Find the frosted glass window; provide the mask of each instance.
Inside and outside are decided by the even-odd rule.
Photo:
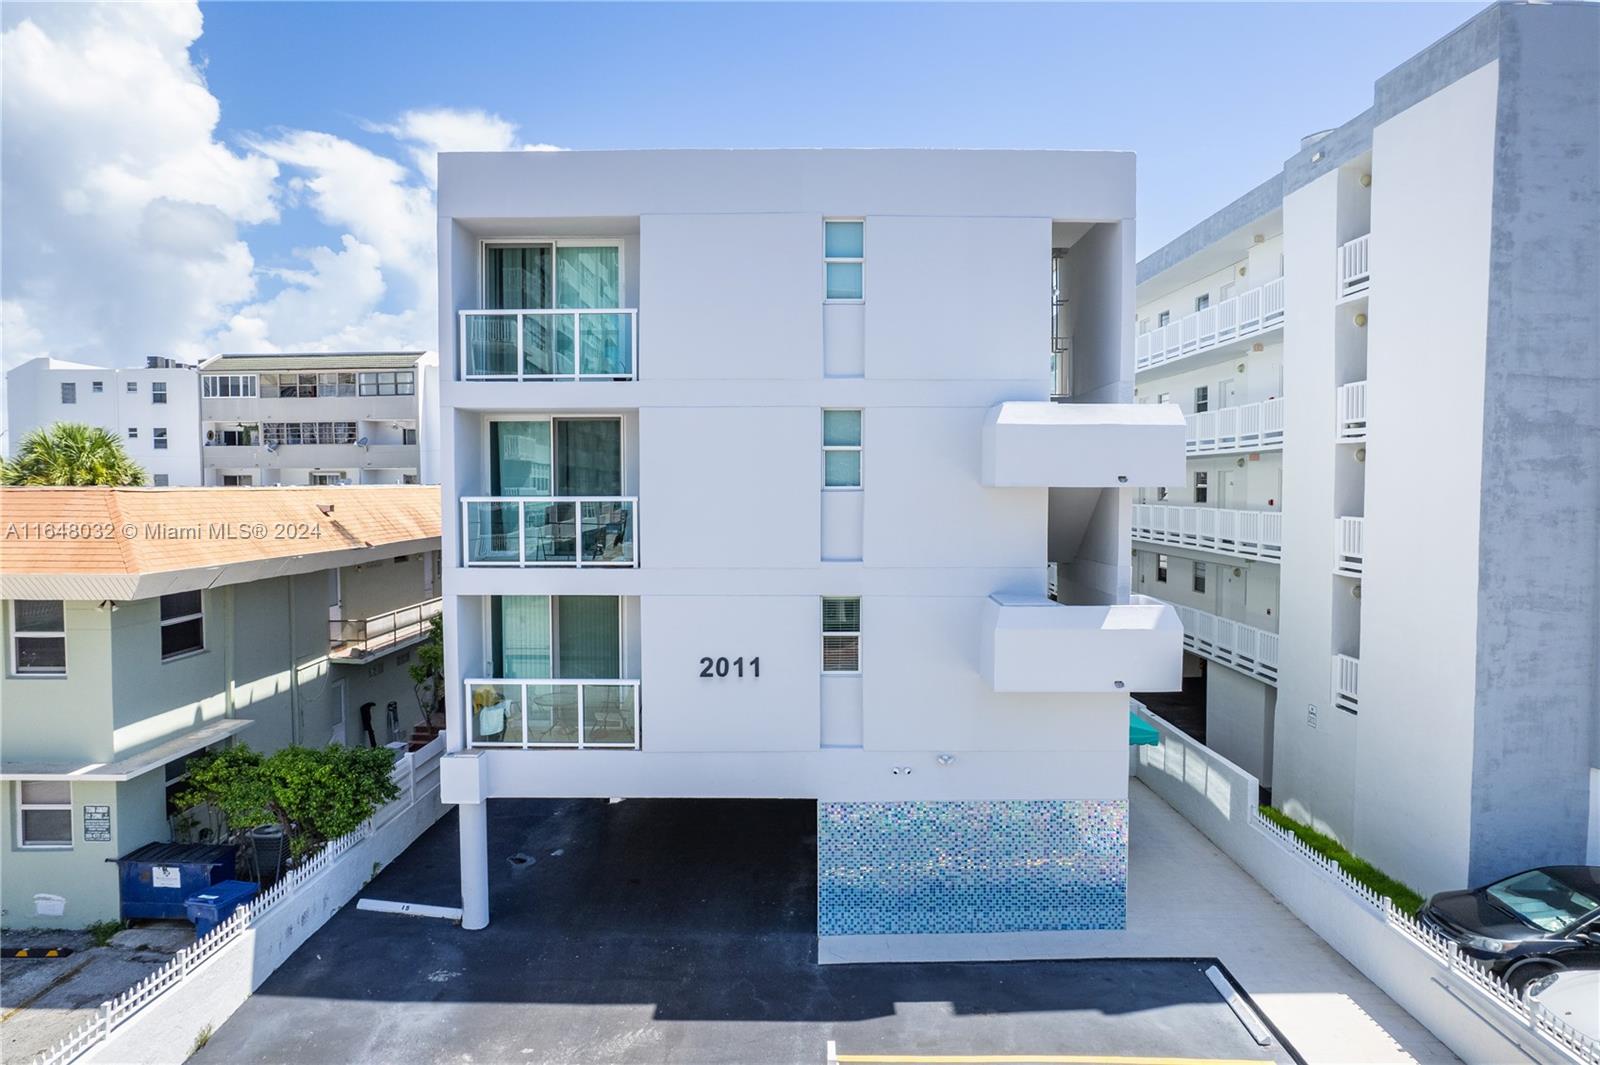
[[[824,221],[824,246],[825,298],[829,300],[861,300],[864,294],[864,222],[857,220]]]
[[[862,412],[858,410],[823,410],[823,444],[824,486],[830,488],[859,488],[862,484]]]

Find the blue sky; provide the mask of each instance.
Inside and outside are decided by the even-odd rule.
[[[1131,149],[1139,154],[1139,248],[1144,255],[1277,170],[1304,134],[1345,121],[1370,105],[1373,80],[1468,19],[1481,4],[663,4],[208,3],[27,5],[0,7],[4,60],[0,322],[5,366],[41,354],[103,364],[136,364],[155,353],[195,358],[217,351],[436,345],[431,159],[435,148],[896,146]]]

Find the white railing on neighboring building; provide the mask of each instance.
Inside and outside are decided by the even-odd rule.
[[[528,309],[464,310],[459,313],[459,371],[461,380],[527,381],[593,380],[598,381],[630,380],[636,378],[637,310],[622,308],[593,309]]]
[[[1282,448],[1285,423],[1285,406],[1283,397],[1275,397],[1264,401],[1203,412],[1186,416],[1186,450],[1188,454],[1206,454],[1248,450],[1269,450]]]
[[[1278,678],[1278,634],[1190,607],[1171,604],[1183,625],[1185,647],[1194,653],[1275,685]]]
[[[637,497],[520,497],[465,497],[461,499],[463,565],[470,567],[541,567],[558,566],[637,567],[636,524]]]
[[[1367,439],[1367,382],[1363,380],[1342,385],[1337,390],[1337,439],[1344,441],[1361,441]]]
[[[1282,558],[1282,512],[1276,511],[1228,509],[1205,506],[1165,504],[1135,504],[1133,508],[1133,538],[1147,542],[1200,549],[1244,558],[1274,560]]]
[[[1136,371],[1141,371],[1195,355],[1280,326],[1284,317],[1284,281],[1280,278],[1247,291],[1140,335],[1136,339]]]
[[[1333,701],[1335,705],[1350,710],[1357,710],[1359,703],[1359,658],[1350,655],[1334,654],[1332,662]]]
[[[467,746],[477,748],[590,748],[633,749],[639,748],[640,681],[636,679],[535,679],[477,678],[464,681],[469,715]],[[741,659],[740,672],[747,667]]]
[[[1359,576],[1363,573],[1364,555],[1364,517],[1345,517],[1335,518],[1335,571],[1350,576]]]
[[[1338,297],[1343,298],[1356,295],[1367,290],[1370,283],[1370,233],[1358,237],[1340,246],[1337,252]]]

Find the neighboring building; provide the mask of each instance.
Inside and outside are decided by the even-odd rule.
[[[1600,863],[1600,552],[1600,86],[1600,8],[1590,5],[1494,6],[1376,82],[1374,107],[1337,129],[1309,137],[1279,173],[1138,265],[1138,398],[1179,404],[1188,418],[1188,473],[1134,507],[1136,589],[1180,605],[1193,673],[1204,657],[1206,742],[1270,784],[1273,805],[1332,834],[1365,858],[1424,892],[1479,883],[1541,863]]]
[[[201,364],[198,431],[206,485],[399,484],[435,483],[437,355],[421,352],[218,355]]]
[[[445,606],[451,709],[442,794],[459,805],[465,926],[488,922],[485,800],[516,796],[786,797],[817,802],[820,935],[1122,927],[1127,861],[1128,693],[1178,685],[1182,635],[1171,609],[1129,595],[1129,525],[1133,486],[1174,481],[1182,469],[1182,423],[1176,411],[1132,405],[1134,165],[1126,152],[778,150],[441,154],[439,179]],[[1044,317],[1053,274],[1057,307]]]
[[[144,368],[109,368],[40,357],[22,363],[7,373],[7,454],[14,456],[28,432],[60,422],[81,422],[119,434],[129,455],[149,473],[153,486],[201,485],[200,445],[194,431],[199,415],[199,386],[195,367],[159,357],[149,357]]]
[[[185,758],[237,739],[257,749],[404,741],[422,716],[407,666],[438,608],[438,491],[421,486],[382,488],[189,489],[9,488],[0,491],[0,590],[7,661],[0,687],[0,846],[4,852],[0,918],[5,927],[78,927],[119,916],[115,857],[148,843],[197,839],[221,827],[178,817],[172,800],[182,787]],[[370,739],[362,728],[361,706],[374,704]],[[63,913],[53,913],[52,897],[65,900]]]

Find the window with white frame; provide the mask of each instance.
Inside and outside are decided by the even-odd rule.
[[[823,443],[824,487],[829,488],[860,488],[862,484],[862,414],[861,410],[834,409],[823,411]]]
[[[860,673],[860,599],[824,597],[822,601],[822,671],[828,673]]]
[[[258,393],[258,379],[257,375],[239,374],[210,374],[202,376],[202,397],[207,398],[255,398]]]
[[[864,298],[864,222],[860,220],[824,220],[824,235],[825,298],[830,301],[858,301]]]
[[[203,605],[201,592],[196,590],[160,596],[160,625],[161,657],[164,661],[204,649]]]
[[[1209,386],[1202,385],[1194,388],[1194,413],[1203,413],[1209,411]]]
[[[1159,312],[1157,326],[1160,327],[1164,327],[1168,325],[1170,321],[1170,311],[1163,311]]]
[[[1199,503],[1208,503],[1208,471],[1195,471],[1194,476],[1194,502]]]
[[[138,389],[138,382],[134,380],[129,380],[126,384],[126,391],[129,393],[137,393]]]
[[[322,486],[335,486],[348,483],[349,479],[347,473],[340,471],[323,471],[310,473],[310,484]]]
[[[1169,555],[1158,553],[1156,557],[1156,581],[1159,583],[1167,583],[1169,570]]]
[[[139,437],[139,431],[137,427],[129,427],[127,431],[127,438],[130,440],[137,440]]]
[[[359,375],[359,395],[364,396],[380,396],[411,395],[415,393],[415,371],[377,371],[375,372],[364,372]]]
[[[402,428],[402,444],[407,445],[416,445],[418,442],[418,430],[415,428]]]
[[[60,385],[60,400],[62,404],[76,404],[76,382],[62,382]]]
[[[162,427],[152,428],[152,445],[154,449],[161,450],[167,449],[168,445],[167,430]]]
[[[12,673],[24,676],[66,676],[66,638],[64,624],[64,602],[57,600],[19,600],[11,601]]]
[[[151,400],[153,404],[167,404],[167,386],[165,382],[156,381],[151,384]]]
[[[1195,311],[1197,312],[1208,308],[1210,304],[1210,300],[1209,293],[1202,293],[1195,298]]]
[[[1160,392],[1157,397],[1157,402],[1162,404],[1169,402],[1171,398],[1171,392]]]
[[[1192,589],[1195,593],[1205,593],[1207,585],[1207,568],[1205,563],[1197,561],[1193,563]]]
[[[169,474],[156,473],[152,475],[152,485],[155,487],[164,487],[169,486]]]
[[[91,381],[91,392],[95,394],[101,394],[104,390],[104,386],[102,381]]]
[[[48,780],[25,780],[17,782],[17,803],[18,817],[17,832],[18,846],[26,848],[69,848],[73,845],[72,822],[72,798],[70,781]]]
[[[244,486],[254,486],[254,474],[222,474],[220,482],[222,486],[231,486],[235,487]]]
[[[307,422],[263,423],[261,427],[263,443],[277,446],[307,444],[354,444],[358,438],[356,421],[342,422]]]

